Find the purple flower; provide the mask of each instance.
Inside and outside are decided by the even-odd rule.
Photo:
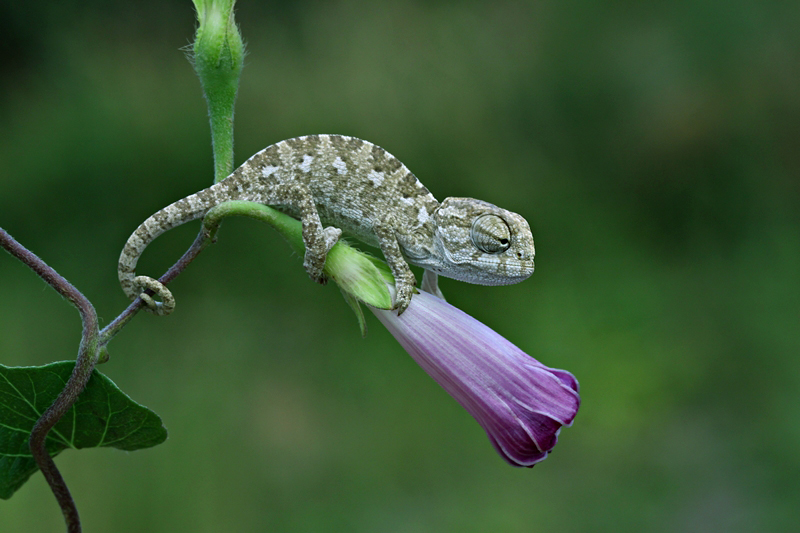
[[[525,353],[487,326],[431,294],[421,291],[414,295],[407,310],[399,317],[396,312],[370,308],[420,366],[470,413],[486,431],[493,445],[505,460],[515,466],[532,466],[545,458],[555,445],[561,427],[571,425],[580,404],[577,380],[569,372],[546,367]]]

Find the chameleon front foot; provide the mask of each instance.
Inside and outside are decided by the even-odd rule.
[[[398,284],[396,287],[395,300],[393,309],[397,311],[399,317],[407,308],[410,303],[414,289],[414,285]]]
[[[145,292],[141,292],[138,296],[145,302],[147,310],[159,316],[167,315],[173,312],[175,307],[175,300],[172,294],[163,284],[156,280],[147,276],[138,276],[133,280],[137,288],[151,290],[161,301],[157,302],[153,297]]]
[[[415,291],[416,278],[412,274],[409,269],[407,276],[395,275],[395,287],[394,304],[393,309],[398,312],[398,316],[402,314],[407,308]]]

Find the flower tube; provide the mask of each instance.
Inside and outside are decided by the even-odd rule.
[[[580,404],[577,380],[569,372],[544,366],[487,326],[441,299],[421,290],[414,295],[407,310],[399,317],[396,312],[369,307],[417,363],[473,416],[487,433],[491,442],[503,458],[512,465],[530,467],[545,458],[555,445],[561,427],[571,425]]]

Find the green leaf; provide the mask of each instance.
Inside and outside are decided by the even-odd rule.
[[[67,448],[111,447],[129,451],[154,446],[166,441],[167,433],[158,415],[133,401],[108,378],[95,369],[86,387],[73,406],[48,434],[46,447],[52,457]],[[9,499],[38,468],[30,453],[28,439],[33,426],[40,416],[53,402],[62,390],[74,367],[74,360],[35,367],[7,367],[0,364],[0,498]]]

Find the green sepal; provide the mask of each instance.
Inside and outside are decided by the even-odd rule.
[[[380,261],[340,241],[329,251],[324,269],[325,273],[338,284],[342,291],[348,293],[358,300],[374,307],[387,310],[392,308],[392,299],[386,284],[382,269],[377,266]]]
[[[356,316],[361,333],[362,338],[365,338],[367,333],[367,327],[365,317],[359,300],[343,290],[341,290],[341,294]]]
[[[158,415],[133,401],[108,378],[95,369],[84,390],[70,410],[64,415],[48,434],[46,441],[47,450],[52,458],[67,448],[111,447],[131,451],[154,446],[166,441],[167,432]],[[8,500],[38,469],[28,446],[28,439],[35,423],[61,392],[75,366],[74,360],[33,367],[7,367],[0,364],[0,498]]]

